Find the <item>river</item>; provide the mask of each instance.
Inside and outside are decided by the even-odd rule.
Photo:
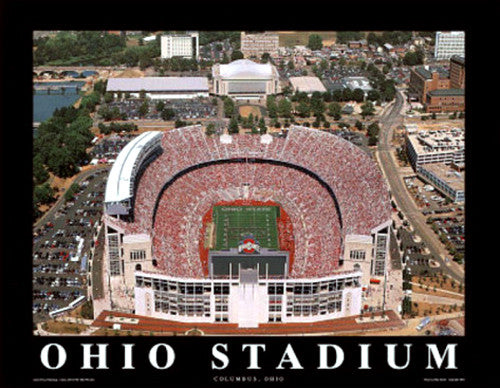
[[[81,97],[76,87],[81,87],[86,83],[81,81],[70,81],[66,82],[54,82],[34,83],[34,87],[49,86],[65,86],[64,95],[61,91],[33,90],[33,122],[42,122],[51,117],[55,109],[72,105]]]

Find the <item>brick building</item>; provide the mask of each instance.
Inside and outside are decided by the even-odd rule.
[[[435,112],[461,112],[465,110],[465,89],[436,89],[428,92],[426,97],[425,104],[424,104],[426,112],[430,113]]]
[[[441,67],[418,66],[411,70],[408,96],[410,100],[416,100],[420,102],[424,105],[426,112],[461,112],[465,110],[465,61],[464,57],[454,56],[450,60],[450,68],[449,73]]]
[[[461,89],[465,88],[465,58],[458,56],[453,56],[450,60],[450,88]]]
[[[409,97],[417,100],[422,103],[426,102],[427,93],[434,90],[444,89],[448,89],[450,85],[449,73],[441,67],[432,68],[428,66],[418,66],[411,70],[410,74],[409,93]]]

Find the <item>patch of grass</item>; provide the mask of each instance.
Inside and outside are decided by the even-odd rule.
[[[307,45],[310,34],[317,34],[321,36],[323,40],[323,44],[329,45],[335,42],[336,36],[336,31],[278,31],[279,37],[279,45],[281,46],[292,47],[298,45]]]

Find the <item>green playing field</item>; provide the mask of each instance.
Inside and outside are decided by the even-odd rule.
[[[277,217],[279,213],[279,207],[275,206],[215,206],[213,210],[213,218],[215,225],[216,237],[215,246],[215,250],[237,248],[240,242],[248,235],[252,235],[261,247],[279,249],[278,242]]]

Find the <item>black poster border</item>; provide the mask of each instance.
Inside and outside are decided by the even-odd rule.
[[[138,387],[159,386],[210,387],[249,386],[301,387],[404,387],[437,385],[442,386],[495,386],[499,382],[494,378],[496,357],[487,355],[496,349],[495,267],[498,255],[494,249],[496,238],[486,222],[498,214],[493,197],[494,165],[488,158],[494,156],[499,137],[495,120],[496,62],[493,58],[496,42],[494,15],[498,15],[499,7],[493,2],[421,2],[405,5],[399,2],[357,2],[353,4],[336,4],[332,2],[306,2],[222,1],[173,3],[116,1],[100,2],[92,0],[79,3],[56,1],[11,1],[1,4],[1,111],[2,161],[1,167],[2,197],[1,266],[2,280],[0,324],[1,334],[0,387],[52,386]],[[31,310],[31,113],[31,64],[32,30],[123,29],[275,30],[466,30],[467,79],[466,158],[467,163],[466,250],[466,337],[284,337],[36,337],[32,335]],[[427,370],[428,344],[436,344],[441,351],[449,344],[457,343],[457,370]],[[108,343],[108,370],[81,370],[82,343]],[[66,365],[59,370],[48,370],[41,365],[40,354],[43,345],[56,342],[66,349],[68,356]],[[317,370],[319,344],[336,344],[344,351],[345,362],[335,370]],[[147,354],[153,345],[165,342],[175,350],[176,360],[170,369],[158,370],[150,365]],[[404,362],[406,343],[411,345],[411,364],[406,370],[394,370],[387,366],[386,347],[397,343],[397,361]],[[248,350],[242,351],[242,344],[266,344],[266,350],[259,359],[261,370],[247,370]],[[305,369],[301,370],[275,370],[289,343]],[[211,369],[212,361],[219,362],[212,355],[212,347],[218,343],[227,344],[230,365],[224,370]],[[124,344],[134,344],[134,370],[122,370]],[[360,370],[360,344],[370,344],[370,369]]]

